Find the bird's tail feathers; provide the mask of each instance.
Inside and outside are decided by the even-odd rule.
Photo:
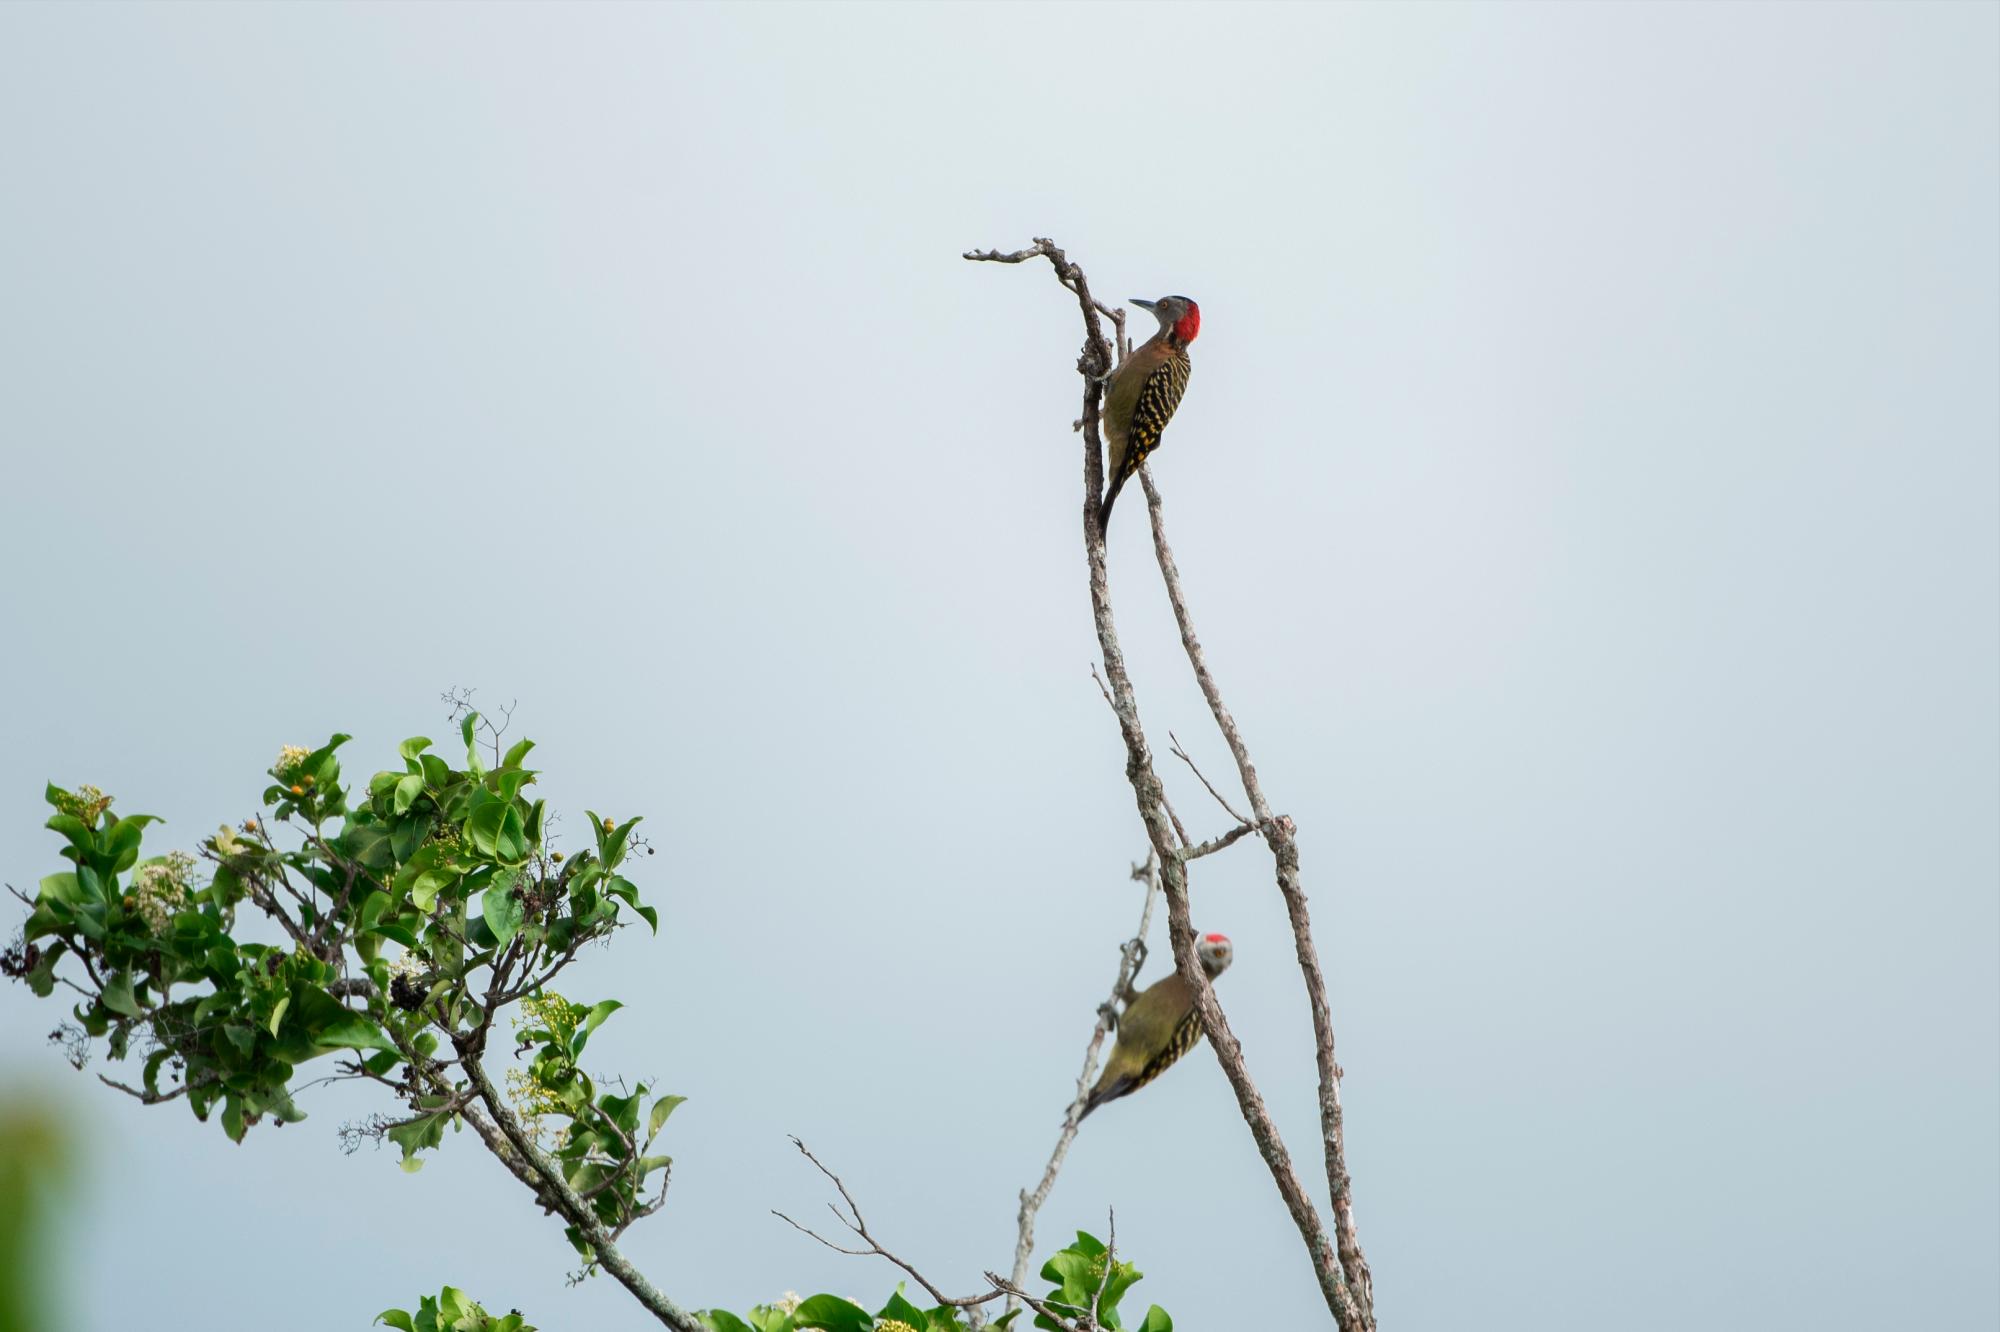
[[[1133,1081],[1129,1076],[1119,1078],[1107,1084],[1102,1084],[1092,1090],[1078,1116],[1079,1124],[1101,1105],[1109,1101],[1120,1097],[1135,1089]]]
[[[1101,532],[1108,532],[1108,524],[1114,502],[1130,474],[1121,468],[1113,476],[1105,491],[1100,504],[1099,515]]]

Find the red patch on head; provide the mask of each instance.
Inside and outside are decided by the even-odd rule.
[[[1199,306],[1190,299],[1186,314],[1175,324],[1175,336],[1184,343],[1191,343],[1198,336],[1201,319]]]
[[[1203,942],[1227,944],[1229,941],[1225,935],[1218,933],[1211,933],[1203,936]]]

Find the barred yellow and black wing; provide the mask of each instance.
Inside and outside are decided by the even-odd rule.
[[[1190,1012],[1176,1024],[1166,1044],[1135,1071],[1113,1075],[1110,1067],[1087,1099],[1079,1121],[1104,1103],[1133,1093],[1148,1085],[1191,1049],[1201,1039],[1202,1031],[1198,1015]]]
[[[1167,1046],[1146,1064],[1127,1092],[1135,1091],[1147,1085],[1188,1052],[1202,1036],[1202,1030],[1198,1015],[1191,1013],[1178,1023]]]
[[[1101,525],[1107,526],[1112,505],[1127,480],[1136,473],[1140,464],[1156,449],[1186,390],[1191,373],[1191,359],[1184,349],[1169,356],[1149,374],[1142,384],[1125,431],[1122,458],[1116,459],[1102,505],[1100,519]]]
[[[1126,475],[1135,473],[1140,463],[1159,445],[1163,432],[1175,413],[1185,393],[1191,373],[1191,358],[1184,350],[1170,357],[1149,376],[1142,387],[1133,416],[1124,468]]]

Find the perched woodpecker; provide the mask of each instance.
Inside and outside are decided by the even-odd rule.
[[[1102,1074],[1086,1100],[1079,1122],[1100,1105],[1145,1087],[1196,1044],[1202,1033],[1193,990],[1176,970],[1148,988],[1128,1005],[1119,1021],[1116,1044]],[[1197,941],[1197,958],[1211,981],[1229,967],[1234,951],[1227,936],[1211,932]]]
[[[1110,376],[1102,415],[1108,455],[1107,483],[1100,511],[1100,530],[1107,529],[1112,506],[1122,487],[1159,443],[1185,392],[1192,368],[1188,348],[1201,328],[1198,303],[1184,296],[1167,296],[1155,301],[1134,298],[1131,303],[1152,312],[1161,326],[1155,336],[1131,352]]]

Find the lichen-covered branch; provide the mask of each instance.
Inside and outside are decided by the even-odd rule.
[[[1274,856],[1277,884],[1285,903],[1308,998],[1314,1029],[1324,1159],[1341,1263],[1362,1315],[1364,1328],[1373,1328],[1372,1277],[1359,1243],[1344,1152],[1344,1128],[1334,1034],[1322,969],[1313,939],[1308,905],[1301,880],[1295,825],[1291,818],[1273,814],[1242,735],[1214,680],[1189,611],[1172,550],[1165,533],[1162,500],[1148,468],[1141,464],[1141,479],[1148,502],[1154,548],[1185,651],[1202,692],[1235,761],[1255,822]]]
[[[1145,955],[1145,944],[1161,882],[1158,857],[1150,854],[1145,865],[1136,869],[1133,877],[1147,884],[1141,919],[1135,934],[1120,947],[1120,964],[1109,999],[1099,1010],[1073,1096],[1055,1146],[1038,1186],[1031,1192],[1024,1189],[1020,1195],[1017,1242],[1011,1285],[1017,1288],[1026,1283],[1032,1264],[1035,1219],[1050,1193],[1077,1132],[1097,1067],[1098,1055],[1115,1022],[1118,1003],[1129,995]]]
[[[1085,274],[1051,241],[1038,237],[1030,249],[1003,255],[995,251],[967,253],[967,259],[1017,263],[1036,256],[1048,258],[1063,286],[1077,297],[1085,328],[1085,343],[1077,365],[1084,378],[1082,424],[1084,450],[1084,529],[1090,599],[1111,701],[1127,751],[1126,772],[1154,854],[1158,857],[1177,967],[1194,992],[1203,1029],[1237,1097],[1242,1115],[1306,1247],[1326,1302],[1343,1332],[1367,1332],[1375,1326],[1368,1287],[1351,1285],[1346,1270],[1298,1176],[1288,1152],[1246,1068],[1241,1051],[1198,960],[1188,895],[1190,858],[1184,856],[1137,710],[1136,698],[1117,635],[1110,595],[1100,512],[1103,487],[1100,432],[1101,378],[1113,360]],[[1253,804],[1268,838],[1272,834],[1268,814]],[[1310,949],[1309,935],[1298,940],[1301,951]]]

